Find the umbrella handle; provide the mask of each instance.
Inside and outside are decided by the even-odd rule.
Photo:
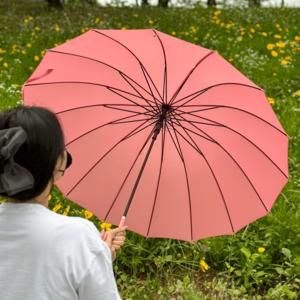
[[[123,216],[120,222],[118,227],[120,228],[121,226],[122,228],[125,222],[125,217]],[[105,241],[107,237],[107,233],[105,230],[104,235],[102,239],[104,241]]]

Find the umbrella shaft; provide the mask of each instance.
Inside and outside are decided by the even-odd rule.
[[[163,126],[163,122],[166,116],[165,113],[166,115],[167,108],[163,108],[162,114],[160,116],[155,126],[151,143],[147,153],[140,171],[131,194],[123,216],[126,217],[129,208],[134,195],[140,179],[147,161],[150,153],[152,149],[154,143],[160,131]]]

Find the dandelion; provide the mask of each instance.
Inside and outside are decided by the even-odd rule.
[[[275,34],[274,37],[280,39],[282,37],[279,35]]]
[[[63,214],[63,215],[67,215],[70,209],[70,205],[68,205]]]
[[[55,30],[58,31],[60,30],[59,25],[56,25]]]
[[[122,27],[121,30],[126,30],[126,27]]]
[[[22,50],[22,54],[24,54],[25,56],[26,52],[27,51]]]
[[[139,16],[137,14],[133,14],[133,16],[137,18]]]
[[[287,65],[288,63],[289,62],[285,60],[281,60],[281,64]]]
[[[95,21],[97,24],[99,22],[99,18],[98,17]]]
[[[272,56],[277,57],[278,55],[278,53],[277,52],[273,50],[274,51],[271,51]]]
[[[300,96],[300,91],[296,91],[296,95],[299,96]]]
[[[209,289],[211,287],[208,286],[205,288]]]
[[[277,47],[284,48],[285,47],[285,43],[281,42],[277,42],[276,45]]]
[[[105,22],[104,21],[100,21],[99,25],[100,24],[105,24]]]
[[[185,32],[185,35],[189,35],[189,32]]]
[[[42,56],[45,52],[44,49],[43,51],[41,51]]]
[[[241,35],[244,35],[245,33],[246,32],[241,32]]]
[[[277,73],[273,73],[273,76],[277,76]]]
[[[48,197],[48,200],[51,200],[52,196],[51,193]]]
[[[85,218],[88,219],[92,217],[94,215],[92,213],[86,210],[85,213]]]
[[[242,37],[237,38],[241,41],[242,41]]]
[[[37,62],[39,59],[39,57],[38,56],[34,56],[34,58]]]
[[[300,40],[300,37],[296,36],[295,35],[295,40],[298,41]]]
[[[258,250],[260,252],[264,252],[265,250],[265,248],[261,247],[259,247]],[[271,97],[270,99],[274,101]],[[268,99],[269,99],[269,98],[268,97]]]
[[[240,31],[244,31],[244,28],[240,28]]]
[[[274,104],[274,102],[275,102],[273,98],[267,97],[268,100],[270,104]],[[266,250],[263,248],[259,248],[258,250],[259,252],[263,252]]]
[[[61,207],[61,204],[57,204],[59,205],[56,205],[53,209],[54,212],[58,211]]]
[[[107,223],[103,223],[99,226],[103,229],[105,228],[106,231],[111,230],[110,226],[111,228],[111,224]]]
[[[253,33],[255,33],[255,29],[251,28],[250,31]]]
[[[34,18],[30,16],[28,19],[31,20]]]
[[[210,37],[210,33],[207,33],[206,36],[209,37]]]
[[[39,27],[35,27],[35,30],[40,30],[40,28]]]
[[[3,26],[5,27],[3,28],[7,30],[9,28],[7,26]]]
[[[149,24],[153,24],[154,22],[151,20],[149,20]]]
[[[288,60],[292,61],[292,58],[289,56],[288,56],[284,58],[286,59],[284,60]]]
[[[196,37],[194,37],[194,40],[197,41],[199,39]]]
[[[33,67],[30,66],[29,69],[32,70],[33,70]]]
[[[249,36],[250,38],[254,38],[253,37],[250,33]]]
[[[268,50],[272,50],[275,46],[274,44],[268,44],[267,47]]]
[[[233,61],[234,59],[233,58],[229,58],[229,61]]]
[[[84,29],[80,29],[82,30],[80,31],[84,33],[86,31]]]
[[[28,19],[24,19],[24,22],[27,23],[28,21]]]
[[[280,28],[280,24],[276,24],[276,28]]]
[[[88,28],[87,26],[85,29],[86,31],[90,29]]]
[[[257,27],[260,27],[260,24],[256,24]]]
[[[172,35],[176,35],[176,32],[174,31],[172,31]]]
[[[8,66],[9,65],[5,62],[4,64],[3,62],[3,66],[7,68]]]
[[[19,87],[19,85],[18,84],[14,84],[14,86]]]
[[[266,32],[262,32],[263,37],[264,36],[267,36],[267,33]]]

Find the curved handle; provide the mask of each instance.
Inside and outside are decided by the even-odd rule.
[[[121,219],[121,220],[118,227],[123,227],[125,222],[125,218],[127,218],[123,216]],[[104,235],[102,239],[104,241],[105,241],[107,237],[107,233],[105,230]]]

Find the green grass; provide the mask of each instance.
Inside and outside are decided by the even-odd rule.
[[[252,223],[232,236],[212,237],[193,243],[161,238],[146,238],[128,230],[126,243],[118,253],[114,268],[120,294],[123,299],[169,299],[172,295],[178,299],[220,299],[246,299],[260,299],[253,295],[269,295],[267,299],[295,299],[299,293],[300,271],[300,212],[299,208],[300,190],[300,178],[299,174],[300,160],[300,39],[299,23],[300,9],[285,9],[275,8],[223,9],[219,14],[215,8],[206,9],[200,6],[193,9],[178,8],[162,9],[154,7],[144,8],[107,8],[77,4],[65,6],[63,11],[47,10],[45,3],[28,5],[0,2],[0,9],[0,111],[22,104],[20,95],[21,87],[41,61],[43,52],[79,35],[90,29],[118,29],[153,28],[209,49],[215,50],[241,72],[265,91],[267,97],[274,100],[274,104],[270,104],[289,137],[289,171],[290,179],[278,197],[269,215]],[[55,186],[48,207],[52,210],[59,202],[62,207],[56,211],[62,215],[69,204],[71,209],[67,215],[85,217],[84,209],[64,197]],[[88,219],[100,230],[101,221],[95,215]],[[210,269],[204,273],[200,267],[200,260],[206,261]],[[275,44],[274,50],[267,49],[267,44]],[[279,56],[274,57],[270,51],[276,51]],[[257,251],[260,247],[265,248],[264,252]],[[202,251],[205,244],[207,251]],[[278,43],[284,43],[281,48]]]

